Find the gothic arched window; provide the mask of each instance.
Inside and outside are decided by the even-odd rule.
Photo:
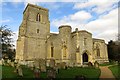
[[[63,57],[66,58],[67,54],[67,47],[65,45],[63,49],[64,53],[63,51]]]
[[[51,41],[51,57],[53,57],[54,53],[53,41],[52,43]]]
[[[100,51],[99,44],[97,44],[96,47],[97,52],[97,56],[100,57]]]
[[[36,21],[39,21],[40,23],[41,18],[39,12],[36,17]]]
[[[54,51],[54,47],[51,47],[51,57],[53,57]]]

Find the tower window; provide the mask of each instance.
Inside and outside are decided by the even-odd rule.
[[[51,47],[51,57],[53,57],[53,53],[54,47]]]
[[[37,29],[37,33],[39,33],[39,29]]]
[[[86,45],[87,38],[84,38],[84,45]]]
[[[39,12],[36,17],[36,21],[39,21],[40,23],[41,18]]]
[[[66,58],[67,54],[67,48],[68,47],[64,46],[64,52],[63,57]]]

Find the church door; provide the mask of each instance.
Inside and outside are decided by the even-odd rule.
[[[83,64],[87,62],[88,62],[88,56],[85,52],[82,57],[83,59]]]

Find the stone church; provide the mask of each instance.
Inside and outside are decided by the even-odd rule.
[[[49,10],[45,8],[36,5],[30,4],[28,4],[23,13],[23,19],[21,24],[19,28],[19,34],[17,42],[16,55],[16,59],[24,61],[30,61],[36,59],[42,59],[46,60],[46,64],[49,64],[50,59],[54,59],[55,61],[55,63],[59,63],[63,62],[67,64],[68,65],[82,65],[85,63],[90,62],[94,63],[92,62],[98,61],[99,63],[108,62],[109,62],[108,59],[107,47],[104,40],[92,38],[92,34],[89,32],[85,30],[78,30],[78,28],[76,28],[76,30],[72,32],[71,30],[72,30],[71,26],[67,25],[61,25],[59,28],[59,32],[58,34],[54,33],[50,33],[50,27],[49,14]]]

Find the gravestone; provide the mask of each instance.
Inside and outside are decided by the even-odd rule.
[[[95,68],[99,68],[99,64],[96,60],[94,63],[94,66]]]
[[[5,60],[3,58],[1,59],[2,65],[5,65]]]
[[[55,60],[54,59],[50,59],[50,64],[48,65],[52,68],[56,67],[55,66]]]
[[[65,68],[67,67],[65,62],[62,62],[61,64],[61,68],[63,69],[67,69]]]
[[[39,65],[41,72],[46,72],[46,60],[44,59],[39,59]]]
[[[39,61],[40,60],[36,59],[35,58],[34,63],[35,68],[39,67]]]
[[[59,69],[61,69],[57,67],[59,66],[55,66],[54,69],[58,75],[59,72]]]
[[[14,67],[14,62],[11,62],[11,66]]]
[[[8,58],[7,63],[10,64],[11,60],[10,61]]]
[[[56,64],[56,65],[59,70],[61,68],[61,64],[59,63]]]
[[[88,67],[93,67],[93,64],[90,62],[88,62]]]
[[[51,68],[47,70],[47,78],[52,80],[52,79],[56,78],[56,71],[52,68]]]
[[[23,77],[23,73],[22,68],[19,64],[18,69],[18,75],[21,77]]]

